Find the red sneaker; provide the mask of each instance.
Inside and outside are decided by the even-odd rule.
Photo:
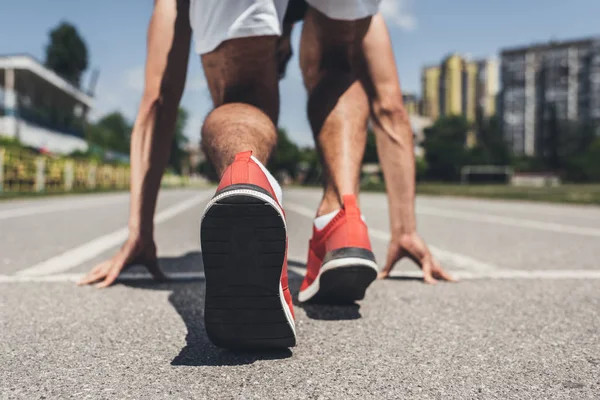
[[[251,158],[252,152],[244,152],[236,155],[235,160],[226,170],[214,196],[205,209],[201,224],[201,236],[202,254],[206,279],[205,314],[205,325],[208,337],[216,346],[227,348],[285,348],[295,346],[296,340],[292,298],[288,287],[287,264],[287,233],[285,215],[275,193],[261,167]]]
[[[343,209],[320,231],[313,226],[313,236],[309,243],[309,251],[307,265],[307,273],[301,286],[298,300],[302,302],[329,303],[350,303],[364,298],[366,289],[376,278],[378,271],[378,267],[372,252],[367,227],[363,220],[354,195],[344,195],[343,200],[344,204]]]

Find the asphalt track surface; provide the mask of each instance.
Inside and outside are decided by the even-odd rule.
[[[296,307],[298,346],[288,351],[265,353],[234,353],[216,348],[206,338],[203,323],[204,284],[199,239],[199,219],[212,190],[162,191],[158,207],[156,236],[161,264],[172,280],[161,284],[152,282],[142,268],[135,267],[125,273],[118,284],[106,290],[76,287],[73,282],[92,266],[112,255],[125,238],[129,196],[121,193],[0,202],[0,399],[86,398],[269,399],[600,399],[600,208],[527,203],[424,197],[417,199],[419,229],[445,267],[463,279],[459,283],[428,286],[418,281],[419,270],[408,261],[399,264],[392,280],[374,282],[363,301],[348,307]],[[291,286],[296,296],[303,272],[312,217],[321,193],[313,189],[288,189],[284,201],[288,223]],[[365,194],[360,198],[378,261],[383,262],[388,238],[387,203],[383,194]]]

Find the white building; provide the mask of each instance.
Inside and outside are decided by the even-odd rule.
[[[85,151],[89,147],[84,139],[83,128],[87,115],[93,104],[93,98],[50,70],[29,55],[15,55],[13,56],[0,56],[0,136],[17,138],[24,145],[56,153],[67,154],[76,150]]]
[[[431,118],[426,117],[418,115],[410,115],[409,118],[411,127],[413,131],[414,139],[414,151],[416,157],[424,157],[423,141],[425,137],[424,130],[432,126],[433,122]]]

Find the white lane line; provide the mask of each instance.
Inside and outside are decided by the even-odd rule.
[[[471,273],[466,271],[462,271],[457,273],[458,278],[463,279],[540,279],[549,280],[572,279],[600,279],[600,270],[521,270],[507,269],[505,270],[499,270],[480,273]]]
[[[453,271],[453,275],[460,280],[513,280],[524,279],[547,280],[600,280],[600,271],[596,270],[500,270],[494,271],[469,272],[465,271]],[[84,274],[73,274],[59,274],[43,276],[36,276],[0,275],[0,283],[76,283]],[[168,274],[167,280],[161,283],[169,283],[199,281],[205,280],[204,272],[180,272]],[[125,273],[119,276],[117,282],[155,282],[151,275],[147,273]],[[391,278],[415,278],[422,279],[422,273],[418,271],[395,271],[391,273]],[[289,266],[289,270],[300,276],[290,275],[289,280],[301,279],[306,272],[304,268]]]
[[[574,226],[570,225],[538,221],[519,218],[515,218],[496,215],[442,209],[424,206],[421,206],[417,208],[417,214],[423,215],[436,216],[458,219],[478,223],[488,223],[543,231],[578,235],[585,236],[600,237],[600,229],[594,228]]]
[[[600,219],[600,214],[597,206],[587,205],[535,203],[536,202],[516,202],[511,200],[505,201],[498,199],[489,199],[484,202],[466,198],[444,198],[446,199],[417,196],[416,208],[423,207],[431,207],[446,210],[450,207],[457,207],[456,211],[463,211],[463,207],[468,207],[468,211],[472,212],[489,213],[515,212],[520,215],[529,216],[533,215],[546,216],[556,216],[557,214],[574,219]]]
[[[460,280],[500,280],[523,279],[550,280],[580,279],[587,280],[596,280],[600,279],[600,270],[496,270],[474,272],[466,271],[452,271],[452,275]],[[423,278],[422,272],[418,271],[394,271],[390,274],[392,278]],[[305,275],[306,269],[298,267],[290,266],[288,268],[295,273],[301,276]]]
[[[64,272],[77,266],[86,261],[92,259],[103,252],[111,248],[122,244],[128,237],[128,228],[121,228],[63,253],[24,270],[19,271],[16,275],[21,276],[40,276]],[[160,212],[156,215],[154,220],[156,224],[163,222],[187,210],[197,206],[205,201],[212,193],[204,193],[176,204]]]
[[[430,245],[429,247],[433,255],[444,265],[450,265],[454,267],[476,272],[495,270],[499,268],[494,265],[480,261],[464,255],[441,249]],[[301,205],[288,202],[286,202],[284,207],[286,210],[290,210],[308,218],[314,218],[314,211]],[[381,230],[369,228],[369,232],[372,237],[387,242],[390,240],[390,234]]]
[[[0,275],[0,283],[35,283],[46,282],[50,283],[57,282],[76,282],[86,274],[80,274],[72,273],[70,274],[60,274],[41,276],[26,276],[14,275],[10,276],[4,275]],[[167,280],[163,282],[170,282],[204,280],[205,276],[203,272],[176,272],[167,275]],[[138,281],[154,281],[153,277],[148,273],[123,273],[118,277],[117,282]]]
[[[293,272],[296,274],[302,276],[300,277],[304,277],[306,273],[306,269],[304,268],[292,266],[288,265],[288,270]],[[289,279],[293,278],[291,277],[293,276],[289,276]]]
[[[429,245],[429,248],[434,257],[443,265],[450,265],[454,267],[472,271],[487,271],[499,269],[497,266],[477,260],[473,258],[460,254],[452,252]],[[389,233],[375,229],[369,229],[370,236],[383,241],[388,242],[391,237]]]
[[[0,220],[15,218],[53,212],[66,211],[89,208],[127,202],[129,199],[128,195],[121,198],[93,199],[82,201],[84,200],[75,202],[71,201],[32,207],[26,207],[3,210],[0,211]]]

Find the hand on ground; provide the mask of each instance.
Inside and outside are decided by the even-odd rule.
[[[407,257],[413,260],[422,269],[425,283],[434,284],[439,280],[455,282],[456,280],[440,266],[439,262],[434,258],[424,240],[415,232],[411,234],[405,234],[397,238],[392,238],[389,244],[387,258],[385,266],[378,276],[379,280],[388,278],[395,264],[403,258]]]
[[[96,283],[96,288],[105,288],[113,284],[121,272],[128,267],[134,265],[144,265],[156,280],[163,280],[165,277],[159,267],[156,252],[156,247],[153,240],[142,240],[141,238],[133,236],[128,239],[115,256],[93,268],[87,275],[77,282],[78,285],[86,285]]]

